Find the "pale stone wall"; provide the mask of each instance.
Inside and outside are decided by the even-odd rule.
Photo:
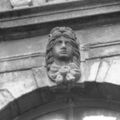
[[[9,0],[0,0],[0,10],[1,12],[4,11],[12,9],[11,4]]]
[[[51,4],[61,3],[64,2],[76,1],[78,0],[0,0],[0,11],[7,11],[11,9],[19,9],[29,7],[37,6],[41,6]]]
[[[1,101],[0,102],[1,108],[5,105],[12,100],[38,88],[46,86],[54,86],[55,84],[50,81],[47,76],[45,66],[45,51],[48,38],[48,37],[49,36],[45,35],[44,36],[40,36],[18,40],[10,41],[6,41],[0,42],[0,92]],[[79,83],[87,81],[91,82],[95,81],[99,83],[104,82],[111,83],[116,85],[120,85],[119,75],[120,73],[120,33],[119,35],[120,28],[120,24],[111,24],[109,25],[103,25],[94,27],[90,27],[86,29],[83,29],[75,31],[78,39],[80,43],[81,61],[81,78],[79,81]]]

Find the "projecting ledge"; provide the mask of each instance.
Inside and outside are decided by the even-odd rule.
[[[90,16],[104,14],[106,14],[120,11],[120,2],[119,0],[113,1],[115,0],[100,0],[102,1],[96,0],[90,0],[92,1],[86,0],[82,0],[84,1],[73,1],[64,3],[54,4],[52,5],[50,4],[37,7],[34,7],[22,9],[14,10],[3,12],[0,13],[1,18],[0,19],[0,27],[3,28],[7,28],[21,26],[28,25],[37,24],[62,20],[77,18],[85,17]]]

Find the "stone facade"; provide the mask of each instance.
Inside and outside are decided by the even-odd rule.
[[[48,77],[47,77],[45,65],[45,60],[44,58],[46,46],[42,44],[47,44],[48,37],[46,36],[38,36],[40,37],[27,38],[22,40],[22,39],[18,41],[2,42],[0,48],[2,52],[0,54],[1,61],[0,62],[0,73],[1,71],[0,77],[1,81],[0,82],[1,87],[0,88],[4,90],[5,89],[11,93],[14,99],[26,93],[41,87],[50,86],[54,86],[55,84],[49,81]],[[119,51],[119,40],[118,40],[120,36],[118,30],[119,32],[119,24],[115,25],[106,25],[108,26],[100,25],[102,26],[87,29],[83,29],[75,31],[80,41],[78,41],[82,44],[80,46],[81,52],[81,79],[77,82],[80,83],[89,82],[93,82],[104,83],[102,82],[110,83],[116,85],[120,85],[119,77],[120,65],[119,60],[120,62]],[[9,98],[7,99],[11,101],[11,97]],[[100,40],[103,43],[99,43]],[[89,42],[92,41],[92,43]],[[114,35],[113,33],[114,30]],[[101,37],[98,36],[103,36]],[[96,53],[97,50],[97,55]]]
[[[30,0],[24,0],[18,1],[20,0],[10,0],[11,4],[13,8],[25,7],[29,7],[32,3],[32,1]]]
[[[16,0],[1,0],[0,3],[0,11],[6,11],[14,9],[22,9],[27,7],[28,9],[29,7],[42,6],[52,4],[62,3],[67,2],[74,1],[72,0],[20,0],[22,1]]]
[[[30,14],[28,9],[9,11],[11,15],[6,12],[4,13],[0,13],[2,17],[0,22],[2,34],[0,34],[0,74],[0,109],[7,108],[4,114],[0,113],[6,118],[6,112],[10,117],[10,113],[13,109],[12,118],[14,118],[21,115],[25,112],[29,111],[37,106],[46,104],[52,101],[61,99],[61,88],[54,91],[56,84],[49,80],[46,70],[45,57],[46,46],[48,41],[48,34],[53,27],[58,26],[67,26],[72,28],[75,32],[80,44],[80,63],[81,77],[76,83],[80,85],[79,89],[77,86],[71,90],[72,92],[69,97],[75,98],[79,96],[85,96],[85,98],[89,97],[104,98],[108,100],[120,100],[119,95],[119,87],[120,83],[119,79],[120,69],[120,36],[119,32],[120,30],[119,13],[120,9],[120,5],[119,1],[115,1],[111,0],[111,1],[108,5],[108,1],[104,1],[104,4],[99,1],[86,4],[80,1],[79,2],[64,4],[70,6],[67,8],[59,4],[57,9],[55,5],[51,6],[48,6],[32,8]],[[38,0],[34,0],[34,5],[37,6],[36,3],[41,4]],[[47,7],[50,7],[49,12]],[[30,98],[35,97],[35,100]],[[8,117],[6,120],[10,120]],[[8,6],[12,9],[9,4]],[[25,3],[26,5],[29,1]],[[10,112],[9,109],[12,109]],[[73,8],[71,5],[73,4]],[[68,104],[72,105],[71,103]]]

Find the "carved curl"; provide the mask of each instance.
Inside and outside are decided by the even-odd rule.
[[[46,63],[47,71],[49,71],[51,65],[54,61],[53,52],[53,48],[55,44],[57,38],[61,36],[63,36],[71,39],[70,40],[72,46],[73,52],[73,56],[72,61],[78,66],[80,66],[80,55],[79,48],[79,44],[77,40],[76,36],[72,29],[68,27],[56,27],[52,29],[49,35],[49,38],[46,51]]]

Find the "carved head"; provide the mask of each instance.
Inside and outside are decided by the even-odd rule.
[[[62,61],[69,61],[73,62],[79,66],[80,62],[80,58],[79,45],[77,41],[76,35],[75,34],[71,28],[67,27],[56,27],[52,29],[49,35],[49,40],[47,45],[46,54],[46,62],[47,70],[49,70],[50,66],[55,60],[56,59],[58,59]]]

